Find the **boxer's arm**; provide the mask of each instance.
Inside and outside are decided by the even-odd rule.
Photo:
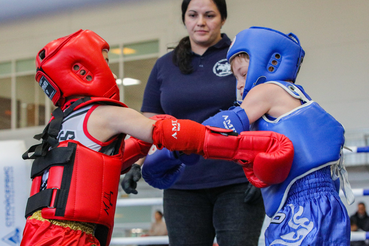
[[[259,180],[263,183],[259,185],[265,186],[281,182],[287,177],[292,164],[294,152],[292,143],[286,136],[273,132],[262,131],[248,132],[242,132],[239,136],[234,136],[232,130],[228,130],[212,127],[207,127],[192,121],[167,119],[158,122],[154,125],[153,136],[154,144],[161,150],[164,146],[170,150],[184,150],[185,153],[196,153],[202,155],[206,158],[230,160],[237,162],[247,168],[256,167],[256,172],[254,177],[250,177],[252,182]],[[277,170],[280,175],[274,175]]]
[[[124,141],[125,143],[124,151],[123,156],[123,160],[124,166],[130,166],[143,157],[145,157],[148,153],[152,145],[151,143],[148,143],[133,137],[131,137]]]

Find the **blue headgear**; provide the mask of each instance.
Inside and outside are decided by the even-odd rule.
[[[247,77],[243,94],[243,99],[251,89],[258,84],[273,80],[288,80],[295,81],[297,75],[304,57],[305,53],[301,46],[298,37],[292,33],[285,34],[273,29],[261,27],[250,27],[250,28],[242,31],[236,35],[228,51],[227,56],[228,61],[231,62],[232,58],[241,53],[247,53],[250,59]]]

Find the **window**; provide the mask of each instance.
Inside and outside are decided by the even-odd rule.
[[[27,59],[15,60],[15,97],[17,106],[16,107],[16,128],[22,128],[27,127],[44,125],[48,119],[45,119],[45,95],[42,90],[38,84],[35,80],[35,58],[31,58]]]
[[[140,111],[143,98],[143,95],[147,80],[154,65],[159,55],[159,44],[158,40],[152,40],[152,41],[112,46],[109,53],[110,67],[113,73],[117,75],[118,79],[118,84],[120,88],[120,96],[122,101],[135,110]],[[136,83],[127,83],[133,79]]]
[[[45,125],[45,95],[40,86],[36,82],[34,78],[36,76],[32,75],[16,76],[16,102],[20,104],[17,108],[17,115],[16,120],[17,122],[16,127],[19,128],[27,127]]]
[[[11,106],[11,79],[9,78],[2,78],[4,79],[0,79],[0,125],[0,129],[10,129],[11,127],[11,115],[12,111]]]

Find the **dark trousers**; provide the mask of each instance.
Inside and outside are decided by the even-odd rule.
[[[216,235],[218,246],[257,246],[261,230],[265,215],[263,201],[260,196],[254,204],[244,203],[245,193],[248,187],[247,183],[207,189],[195,190],[181,190],[169,189],[164,191],[164,214],[168,230],[169,242],[171,246],[181,246],[185,245],[192,246],[212,246]]]

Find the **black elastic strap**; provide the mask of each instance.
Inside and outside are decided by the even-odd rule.
[[[71,159],[72,156],[75,149],[76,148],[70,147],[61,147],[50,150],[48,154],[35,159],[32,166],[31,173],[31,178],[33,179],[34,177],[39,175],[44,171],[50,167],[64,164],[68,163]]]
[[[56,139],[60,130],[61,127],[64,114],[61,108],[57,107],[52,113],[52,114],[54,117],[54,119],[50,121],[48,132],[48,135],[51,137]]]
[[[26,218],[31,215],[36,211],[40,209],[45,207],[49,207],[50,205],[53,193],[53,189],[46,189],[44,190],[39,192],[32,196],[28,198],[25,215]]]
[[[69,142],[68,144],[68,148],[72,148],[73,149],[73,153],[70,159],[70,161],[65,164],[64,167],[62,179],[60,189],[61,194],[60,194],[55,213],[56,216],[64,216],[68,198],[71,182],[74,166],[76,147],[77,149],[77,144],[75,143]]]
[[[45,158],[49,163],[45,165],[51,164],[51,161],[58,156],[61,158],[64,158],[62,165],[64,166],[61,184],[59,189],[57,189],[56,199],[53,205],[55,209],[55,216],[64,216],[68,198],[74,166],[75,151],[77,147],[77,143],[73,143],[69,142],[67,147],[60,147],[61,151],[57,151],[59,148],[51,150],[55,152],[55,156],[48,159]],[[37,210],[50,206],[51,201],[54,189],[46,189],[39,192],[29,198],[27,203],[26,212],[26,217],[27,217]],[[34,162],[32,169],[32,174],[39,173],[42,168],[45,168],[41,162],[37,164],[36,161],[42,157],[38,157]],[[59,156],[65,153],[68,157],[61,157]],[[38,167],[39,164],[42,167]]]

